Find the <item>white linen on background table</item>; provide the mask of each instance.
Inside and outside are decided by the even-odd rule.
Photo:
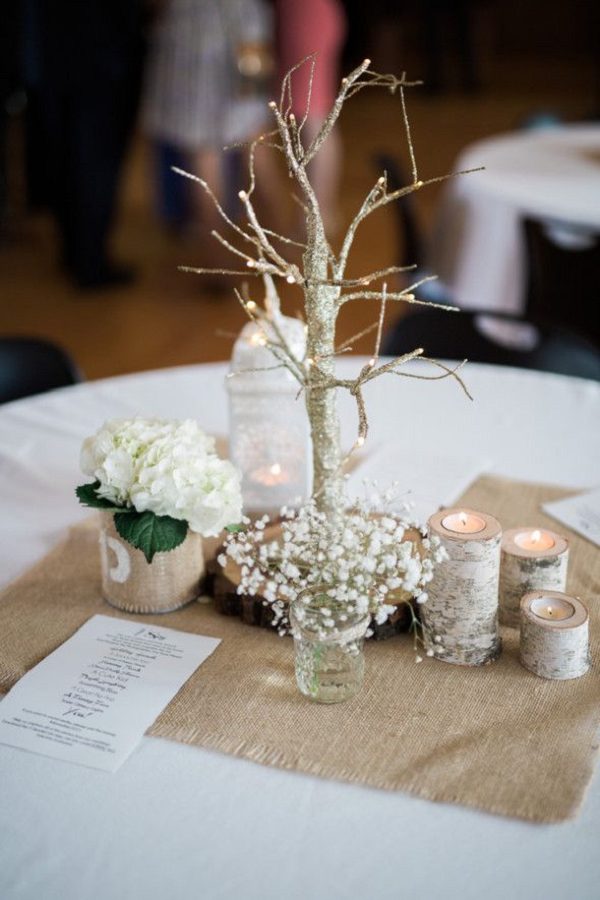
[[[559,826],[532,825],[393,793],[322,780],[155,738],[146,738],[119,772],[109,775],[0,746],[0,896],[9,900],[133,900],[217,898],[381,898],[559,900],[597,898],[600,879],[600,786],[596,780],[579,820]],[[373,445],[402,441],[418,457],[422,449],[488,461],[497,474],[582,488],[600,483],[600,385],[579,379],[471,364],[464,374],[475,400],[472,404],[454,383],[379,379],[366,387]],[[146,373],[81,385],[0,407],[0,575],[3,583],[16,576],[58,541],[68,525],[90,514],[74,500],[80,442],[106,418],[136,414],[197,418],[206,430],[223,435],[228,431],[223,365],[217,364]],[[344,440],[349,445],[356,436],[356,411],[348,397],[342,403]],[[343,378],[360,368],[359,360],[345,359],[338,366]]]
[[[526,216],[541,220],[557,220],[596,232],[600,231],[600,125],[560,126],[540,131],[523,131],[492,137],[469,146],[460,155],[455,165],[456,171],[484,166],[485,170],[453,179],[446,185],[436,222],[427,266],[439,277],[459,307],[518,314],[524,311],[526,285],[524,236],[521,231],[521,219]]]

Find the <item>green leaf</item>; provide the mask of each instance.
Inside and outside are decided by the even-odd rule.
[[[114,519],[116,530],[121,537],[130,544],[143,552],[148,563],[152,562],[154,555],[158,552],[167,552],[173,550],[182,543],[186,536],[188,529],[187,521],[175,519],[169,516],[158,516],[149,510],[141,513],[134,512],[125,513],[119,512],[115,514]]]
[[[238,533],[245,530],[245,526],[241,523],[237,524],[234,524],[226,526],[225,529],[228,533]]]
[[[100,487],[100,481],[93,482],[95,483],[81,485],[76,488],[76,494],[81,504],[89,507],[113,511],[120,513],[127,513],[130,511],[125,507],[121,507],[106,499],[98,496],[96,492]]]

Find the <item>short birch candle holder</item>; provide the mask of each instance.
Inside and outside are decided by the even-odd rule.
[[[521,600],[520,611],[521,618],[520,659],[523,666],[539,677],[555,680],[575,679],[585,674],[590,667],[589,644],[589,616],[587,608],[579,599],[557,591],[542,590],[527,593]]]
[[[428,521],[429,534],[437,536],[448,554],[448,559],[437,566],[433,579],[428,588],[428,600],[420,608],[423,625],[425,649],[434,652],[436,657],[449,663],[472,666],[484,665],[497,658],[502,647],[498,629],[498,591],[501,531],[500,523],[491,515],[471,510],[447,509],[435,513]]]
[[[524,594],[537,590],[549,590],[564,591],[566,586],[569,546],[565,538],[552,531],[522,527],[508,530],[502,535],[499,590],[499,620],[502,625],[518,628],[520,623],[520,603]]]

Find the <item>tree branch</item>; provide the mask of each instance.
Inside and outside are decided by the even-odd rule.
[[[443,370],[445,374],[432,376],[422,375],[406,372],[392,372],[398,376],[413,378],[420,380],[440,380],[449,377],[453,377],[460,385],[465,394],[470,400],[474,399],[468,390],[463,380],[457,373],[463,368],[467,361],[465,358],[453,369],[445,365],[439,361],[428,357],[420,356],[419,361],[427,362]]]
[[[236,224],[227,214],[222,207],[213,191],[210,187],[203,179],[177,167],[173,166],[172,171],[197,183],[201,186],[211,199],[218,213],[229,226],[247,241],[255,244],[255,239]]]
[[[459,308],[455,306],[417,299],[412,292],[425,283],[436,280],[436,276],[426,276],[409,286],[404,291],[387,293],[386,299],[392,301],[403,302],[456,312]],[[359,291],[348,294],[341,294],[339,301],[340,307],[349,301],[360,299],[381,299],[381,291]]]

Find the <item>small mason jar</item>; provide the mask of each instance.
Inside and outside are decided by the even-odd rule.
[[[302,694],[317,702],[324,703],[335,703],[344,701],[356,695],[362,686],[365,666],[363,649],[365,636],[370,620],[370,614],[358,614],[335,608],[327,595],[308,595],[303,591],[290,605],[289,616],[295,651],[295,669],[297,684]]]

